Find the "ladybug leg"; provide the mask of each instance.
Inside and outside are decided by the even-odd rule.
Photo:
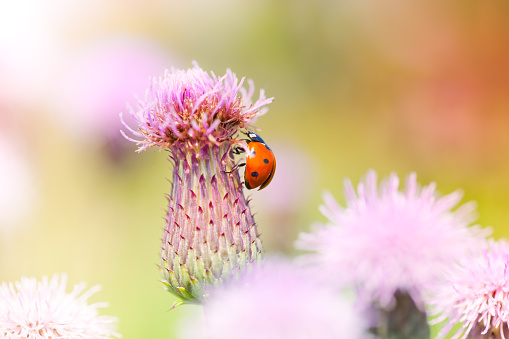
[[[244,148],[240,146],[237,146],[233,148],[232,153],[238,155],[244,153],[245,153],[245,152]]]
[[[246,164],[247,163],[243,163],[241,164],[235,165],[232,169],[231,171],[222,171],[225,173],[229,173],[227,174],[231,173],[241,167],[245,166]]]
[[[229,139],[227,140],[231,143],[230,144],[231,153],[237,155],[243,153],[245,153],[248,149],[247,144],[249,144],[250,140],[242,139],[238,140],[234,139]]]

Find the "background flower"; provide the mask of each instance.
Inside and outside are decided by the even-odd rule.
[[[356,193],[349,179],[345,181],[346,207],[341,207],[330,194],[325,194],[325,206],[320,207],[322,212],[330,221],[325,225],[317,225],[312,233],[301,233],[297,244],[297,248],[313,252],[305,255],[302,260],[310,265],[316,265],[317,273],[339,285],[353,284],[362,298],[369,303],[374,303],[386,308],[394,305],[394,295],[399,290],[409,294],[417,305],[423,310],[422,292],[442,279],[445,269],[449,268],[453,263],[477,247],[488,231],[475,226],[467,227],[474,219],[472,204],[465,204],[453,211],[458,204],[462,196],[458,191],[441,197],[435,192],[435,183],[420,188],[416,180],[416,175],[412,174],[407,178],[404,190],[399,191],[399,179],[394,173],[378,186],[376,172],[370,171],[360,183]]]
[[[121,336],[112,330],[117,320],[114,317],[99,315],[97,309],[107,307],[106,303],[87,304],[87,299],[99,290],[99,285],[86,290],[84,283],[75,285],[71,293],[66,293],[67,275],[60,275],[55,275],[50,279],[43,277],[39,283],[35,278],[28,278],[22,277],[20,281],[13,283],[3,283],[0,287],[0,337],[5,338],[29,338],[33,339],[58,338],[64,338],[103,339]]]
[[[449,332],[454,333],[453,327],[457,332],[452,338],[466,337],[473,338],[509,338],[509,245],[505,239],[497,242],[490,240],[483,249],[465,257],[449,271],[447,281],[436,290],[430,301],[433,311],[436,316],[434,323],[446,322],[438,338],[445,338]],[[459,329],[455,324],[462,324]]]
[[[53,89],[54,93],[48,98],[52,107],[51,117],[57,118],[69,135],[91,148],[106,146],[111,156],[121,157],[129,144],[119,133],[122,125],[118,118],[118,112],[125,112],[126,103],[132,100],[135,94],[143,95],[150,82],[150,77],[163,71],[174,58],[170,57],[166,49],[150,39],[138,37],[113,35],[98,41],[94,41],[69,52],[62,72],[55,76],[56,84]]]
[[[298,339],[313,338],[336,339],[347,338],[352,339],[369,337],[364,331],[364,322],[352,308],[352,304],[328,288],[320,284],[306,272],[280,259],[273,262],[269,259],[264,266],[257,267],[250,273],[245,275],[239,280],[210,291],[211,295],[204,305],[205,321],[197,327],[194,318],[187,321],[181,329],[185,338],[200,338],[199,334],[207,333],[207,338],[216,339],[294,338]],[[206,330],[202,329],[206,324]]]

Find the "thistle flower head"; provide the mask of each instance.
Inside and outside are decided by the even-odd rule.
[[[239,128],[247,127],[254,122],[256,117],[265,112],[264,106],[272,102],[273,98],[265,98],[264,91],[260,91],[259,99],[255,102],[251,101],[254,90],[253,82],[249,80],[249,91],[242,87],[244,78],[239,81],[234,73],[228,69],[225,75],[218,77],[212,71],[210,75],[204,71],[194,61],[194,68],[186,70],[166,70],[163,76],[154,80],[151,86],[147,91],[145,99],[139,101],[139,111],[130,110],[131,114],[138,123],[138,131],[133,130],[124,124],[140,140],[136,140],[126,136],[129,140],[141,143],[138,152],[154,146],[162,148],[167,148],[177,143],[183,143],[198,149],[203,145],[212,143],[217,145],[233,136]]]
[[[505,241],[496,242],[491,239],[480,252],[473,253],[465,257],[449,271],[447,282],[440,286],[430,301],[434,313],[438,316],[433,322],[438,323],[447,320],[443,329],[439,334],[439,338],[445,337],[458,322],[462,324],[460,329],[452,338],[498,338],[509,338],[509,244]]]
[[[97,314],[97,308],[107,307],[106,303],[87,304],[87,299],[99,289],[98,285],[85,291],[85,283],[75,285],[72,293],[65,293],[67,278],[65,274],[61,276],[55,275],[49,280],[46,276],[39,282],[34,278],[23,278],[19,281],[14,283],[3,283],[0,287],[0,338],[28,338],[32,339],[59,338],[104,339],[121,336],[112,330],[117,318]]]
[[[139,102],[140,110],[131,112],[138,123],[138,131],[130,131],[142,140],[128,139],[142,143],[138,151],[154,146],[169,149],[171,159],[174,163],[171,192],[168,196],[168,207],[161,249],[161,268],[167,289],[181,299],[177,302],[201,302],[206,295],[205,288],[210,285],[215,285],[241,273],[247,266],[261,261],[262,247],[253,217],[243,191],[238,170],[227,171],[234,167],[231,143],[239,128],[244,128],[253,123],[256,118],[267,110],[263,106],[271,102],[273,98],[266,99],[262,89],[259,99],[254,103],[250,102],[255,88],[250,80],[249,92],[242,87],[244,77],[239,81],[233,72],[229,70],[221,77],[206,73],[195,63],[193,69],[166,71],[163,77],[154,80],[147,92],[145,100]]]
[[[356,193],[350,181],[345,182],[347,206],[342,208],[329,193],[325,197],[325,206],[321,206],[321,211],[329,220],[328,225],[318,225],[314,232],[301,234],[297,243],[298,248],[312,252],[302,257],[305,262],[316,265],[321,272],[327,274],[327,278],[340,286],[347,284],[353,284],[367,303],[379,305],[383,308],[393,307],[397,290],[409,294],[419,308],[423,309],[422,293],[426,288],[440,280],[445,269],[472,249],[479,246],[479,238],[484,238],[487,232],[475,227],[467,227],[473,219],[473,204],[465,204],[453,211],[461,199],[461,194],[456,192],[440,197],[435,193],[435,183],[421,188],[417,185],[416,174],[411,174],[406,181],[406,188],[399,192],[399,179],[394,173],[378,187],[376,173],[370,170],[366,177],[359,185]]]
[[[212,339],[232,339],[243,338],[247,339],[264,338],[303,338],[344,339],[369,338],[363,333],[365,328],[362,320],[352,307],[351,303],[326,287],[321,285],[305,271],[300,270],[289,263],[284,261],[275,261],[258,267],[238,280],[215,289],[204,304],[207,338]],[[187,329],[187,338],[191,338],[195,331]]]

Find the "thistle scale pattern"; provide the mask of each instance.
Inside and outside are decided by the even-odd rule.
[[[200,153],[188,152],[178,147],[171,148],[174,165],[172,192],[167,198],[169,204],[166,217],[166,224],[163,236],[161,252],[161,266],[168,289],[179,297],[191,301],[199,301],[206,292],[203,287],[222,282],[225,277],[235,276],[242,269],[249,265],[259,263],[262,255],[262,247],[255,221],[249,210],[248,202],[244,196],[238,172],[225,173],[224,169],[231,160],[227,157],[228,145],[204,147]]]

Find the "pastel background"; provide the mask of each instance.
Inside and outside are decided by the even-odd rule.
[[[257,121],[260,133],[277,155],[278,167],[272,184],[262,192],[249,192],[267,253],[295,254],[293,244],[299,231],[308,230],[313,221],[324,221],[318,210],[323,190],[330,190],[342,203],[342,181],[349,176],[355,183],[372,167],[383,177],[394,170],[402,177],[415,170],[421,183],[437,182],[438,190],[445,194],[460,188],[466,193],[463,201],[477,200],[480,225],[493,227],[495,238],[509,237],[509,4],[503,0],[475,1],[402,0],[292,1],[159,1],[49,1],[23,0],[0,3],[0,281],[18,280],[22,275],[39,277],[67,271],[70,284],[84,281],[104,287],[92,300],[111,303],[105,313],[120,317],[119,330],[125,338],[178,338],[176,326],[186,314],[200,311],[192,306],[169,311],[174,298],[163,290],[157,266],[165,205],[164,194],[170,191],[170,166],[165,152],[134,153],[136,146],[120,137],[118,112],[126,112],[125,102],[135,103],[135,94],[142,96],[151,76],[159,76],[165,67],[189,68],[193,59],[203,68],[221,75],[230,67],[239,77],[246,76],[275,99],[267,115]]]

